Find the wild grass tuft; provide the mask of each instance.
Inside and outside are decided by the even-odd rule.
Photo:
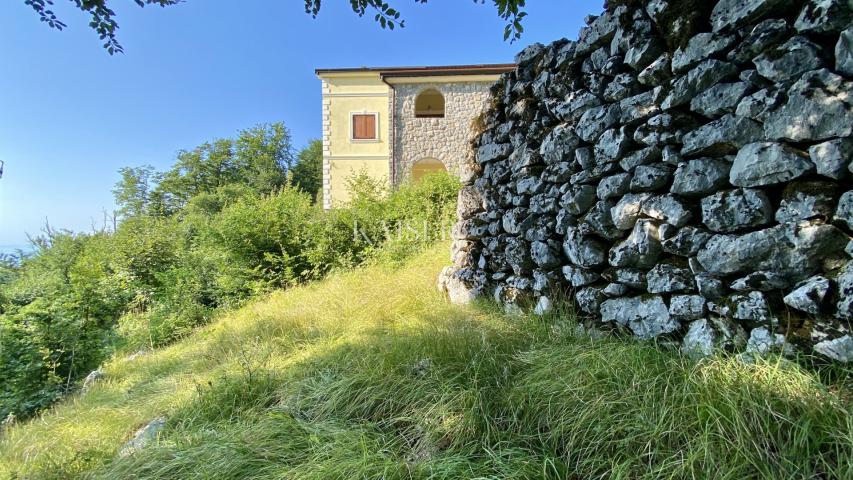
[[[835,368],[830,375],[777,358],[746,365],[733,358],[718,357],[695,362],[648,343],[576,336],[571,313],[563,312],[544,318],[506,315],[492,306],[451,307],[434,289],[434,280],[446,258],[446,246],[439,246],[402,265],[375,265],[275,295],[249,306],[174,345],[135,360],[116,359],[107,366],[107,379],[86,395],[66,401],[36,419],[8,430],[0,439],[0,477],[139,479],[208,478],[236,479],[469,478],[722,478],[853,478],[853,419],[849,391],[850,369]],[[169,418],[160,440],[126,459],[115,456],[120,446],[141,425],[161,414]]]

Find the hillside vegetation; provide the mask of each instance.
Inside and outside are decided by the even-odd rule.
[[[297,154],[292,147],[288,131],[282,123],[246,129],[233,138],[215,140],[178,154],[173,167],[161,172],[149,167],[124,168],[114,191],[119,210],[116,222],[91,232],[72,232],[46,227],[43,234],[33,239],[34,253],[20,258],[0,258],[0,419],[28,418],[79,387],[83,378],[110,357],[168,345],[220,315],[268,293],[322,278],[330,272],[349,269],[373,257],[380,248],[400,258],[447,234],[455,211],[459,181],[448,175],[434,175],[415,185],[405,185],[390,192],[385,184],[358,172],[349,179],[353,200],[328,213],[315,203],[321,177],[322,147],[317,140]]]
[[[8,429],[0,440],[0,478],[135,478],[139,479],[388,478],[853,478],[853,418],[849,393],[849,371],[807,369],[789,361],[770,359],[747,365],[733,358],[712,358],[696,363],[652,344],[582,336],[566,309],[545,318],[507,315],[488,304],[465,307],[451,306],[434,288],[435,277],[447,259],[447,244],[438,245],[402,264],[382,261],[308,285],[279,292],[242,308],[174,344],[134,359],[118,358],[105,365],[106,377],[84,395],[73,396],[35,419]],[[117,451],[136,429],[159,415],[169,419],[158,441],[127,458],[118,458]]]

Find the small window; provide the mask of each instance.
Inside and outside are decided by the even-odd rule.
[[[443,96],[438,90],[430,88],[423,91],[415,98],[415,116],[419,118],[443,118],[445,115],[445,100]]]
[[[377,140],[377,114],[373,113],[361,113],[359,114],[352,114],[352,140]]]

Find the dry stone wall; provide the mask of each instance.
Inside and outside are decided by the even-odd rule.
[[[440,285],[457,303],[488,295],[511,309],[532,307],[538,314],[549,310],[556,296],[568,294],[596,328],[624,331],[642,338],[678,341],[688,354],[707,354],[720,348],[732,351],[805,350],[839,361],[853,361],[853,244],[850,236],[853,228],[853,2],[847,0],[721,0],[717,2],[646,0],[626,2],[588,19],[577,40],[531,45],[517,56],[518,68],[491,88],[493,106],[485,116],[486,130],[474,143],[477,176],[461,190],[452,253],[453,266],[441,273]]]

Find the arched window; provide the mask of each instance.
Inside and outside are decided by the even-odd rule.
[[[445,100],[442,94],[436,89],[430,88],[421,92],[415,99],[415,116],[419,118],[443,118],[445,114]]]
[[[411,177],[412,179],[412,183],[416,183],[423,179],[424,176],[435,173],[447,171],[443,163],[435,158],[425,158],[418,161],[413,164]]]

